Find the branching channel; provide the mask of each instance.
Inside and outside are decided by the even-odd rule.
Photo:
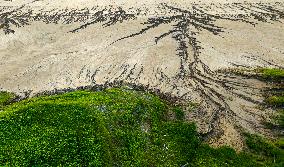
[[[142,35],[153,29],[166,24],[171,25],[171,29],[152,39],[157,43],[167,37],[171,37],[177,43],[176,54],[179,56],[180,62],[179,72],[174,79],[183,81],[184,86],[195,90],[204,101],[200,108],[205,111],[210,111],[211,115],[209,123],[210,127],[209,131],[205,135],[207,139],[219,135],[220,131],[219,122],[222,116],[233,120],[239,118],[231,108],[227,101],[227,94],[233,95],[239,98],[254,103],[258,102],[250,97],[248,92],[238,93],[235,91],[240,87],[249,87],[249,85],[235,80],[231,77],[221,73],[213,71],[204,63],[200,57],[200,53],[202,50],[198,37],[199,31],[207,31],[215,35],[222,33],[225,29],[215,24],[217,20],[225,20],[243,22],[255,26],[260,22],[268,22],[272,23],[284,18],[284,12],[274,4],[272,5],[260,3],[246,4],[234,3],[232,4],[225,4],[226,8],[235,11],[242,11],[241,14],[215,14],[219,12],[208,11],[206,7],[198,5],[194,5],[189,9],[183,9],[165,4],[161,4],[161,9],[165,11],[165,15],[147,18],[147,21],[142,24],[146,26],[136,33],[130,34],[115,41],[111,44]],[[26,13],[21,10],[26,6],[24,5],[16,9],[6,12],[0,8],[0,28],[7,34],[16,32],[10,27],[14,26],[19,27],[27,25],[32,21],[42,21],[48,24],[52,23],[57,24],[60,22],[63,24],[69,24],[78,22],[82,25],[70,31],[72,33],[77,33],[97,23],[101,23],[105,27],[111,26],[126,21],[136,19],[139,14],[139,10],[135,12],[130,13],[120,8],[108,8],[100,9],[96,7],[92,9],[73,9],[46,11],[41,11],[35,14],[31,9],[26,9]],[[284,6],[283,3],[277,6]]]
[[[180,71],[176,78],[177,79],[182,79],[185,85],[187,85],[197,91],[204,101],[203,105],[201,105],[201,109],[206,111],[211,110],[211,120],[207,123],[211,126],[209,131],[203,135],[207,138],[217,137],[221,132],[219,125],[220,118],[225,117],[231,119],[238,119],[238,117],[227,102],[228,97],[226,95],[227,93],[253,103],[259,103],[250,97],[248,91],[241,94],[234,91],[239,86],[250,87],[244,83],[233,80],[232,78],[223,74],[211,70],[200,58],[200,52],[202,48],[199,46],[198,33],[203,30],[208,31],[215,35],[217,35],[225,30],[223,28],[215,25],[215,21],[219,19],[244,22],[255,26],[259,21],[264,22],[269,22],[276,21],[284,16],[282,11],[275,9],[274,7],[262,4],[253,4],[248,7],[238,4],[234,4],[230,7],[240,10],[243,10],[248,14],[230,15],[211,14],[198,6],[193,5],[191,10],[187,10],[163,4],[163,8],[174,15],[149,18],[147,22],[142,23],[147,26],[138,32],[124,37],[117,40],[114,43],[130,38],[141,35],[152,29],[164,24],[168,24],[172,25],[172,29],[155,38],[155,42],[157,43],[165,37],[170,36],[177,42],[178,46],[176,52],[180,59]],[[193,50],[193,54],[189,54],[189,49]]]

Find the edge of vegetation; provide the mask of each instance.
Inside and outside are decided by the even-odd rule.
[[[112,88],[94,92],[86,90],[76,91],[57,95],[41,96],[11,103],[16,96],[12,93],[0,92],[0,137],[4,139],[0,141],[1,148],[0,155],[0,166],[22,166],[71,165],[94,166],[111,166],[115,165],[122,166],[192,166],[284,166],[284,142],[283,138],[273,142],[257,135],[245,133],[247,148],[244,152],[238,153],[229,147],[213,148],[203,142],[196,131],[195,125],[184,121],[184,112],[181,107],[172,105],[154,95],[140,91],[136,91],[125,88]],[[280,113],[276,120],[279,126],[283,129],[284,117],[284,110],[280,108],[283,104],[282,80],[284,71],[279,69],[256,69],[255,76],[277,85],[277,89],[271,92],[265,101],[267,105],[278,109]],[[67,146],[62,147],[59,142],[66,140],[62,144]]]

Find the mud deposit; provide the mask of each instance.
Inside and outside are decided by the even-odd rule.
[[[50,0],[35,1],[22,0],[0,1],[0,89],[15,92],[20,95],[27,94],[31,96],[41,92],[86,86],[111,85],[129,84],[139,86],[151,91],[158,92],[168,97],[177,99],[185,105],[189,102],[198,103],[198,109],[187,113],[187,120],[197,122],[199,132],[213,145],[229,145],[239,149],[243,147],[242,137],[239,133],[243,130],[270,136],[270,132],[264,128],[263,122],[268,120],[272,112],[258,108],[263,99],[261,90],[267,86],[258,80],[221,73],[219,69],[236,68],[243,68],[272,67],[283,68],[284,64],[284,18],[284,3],[273,1],[252,2],[230,1],[201,1],[197,3],[190,1],[147,1],[143,2],[126,1],[105,2],[101,0],[96,2],[73,0],[69,2]]]

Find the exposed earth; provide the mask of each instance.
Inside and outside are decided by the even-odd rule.
[[[270,119],[272,111],[259,108],[259,104],[263,101],[262,90],[268,85],[258,80],[221,72],[228,69],[243,68],[253,69],[260,67],[284,68],[284,3],[271,0],[253,1],[219,0],[185,1],[179,0],[171,1],[151,0],[143,1],[125,0],[111,1],[71,0],[67,1],[61,0],[11,0],[13,1],[0,1],[0,90],[13,92],[21,96],[33,96],[39,93],[63,89],[103,85],[135,85],[177,100],[186,107],[187,102],[197,103],[198,109],[187,113],[186,118],[197,123],[199,132],[214,146],[228,145],[241,150],[243,146],[241,131],[245,131],[270,136],[270,131],[266,129],[262,123]]]

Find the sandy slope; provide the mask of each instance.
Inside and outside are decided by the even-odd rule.
[[[178,97],[186,101],[190,100],[200,104],[200,108],[194,112],[188,113],[187,118],[198,123],[199,131],[205,134],[211,142],[216,145],[223,144],[232,145],[238,148],[242,147],[241,137],[239,133],[240,128],[253,132],[268,134],[261,123],[266,119],[269,119],[269,111],[260,111],[257,107],[257,102],[261,102],[262,97],[258,89],[266,86],[262,83],[252,79],[228,76],[214,71],[221,69],[241,67],[275,67],[284,66],[284,27],[283,20],[263,22],[251,18],[247,20],[257,22],[255,26],[245,22],[222,19],[217,19],[214,23],[224,31],[215,36],[211,31],[201,30],[192,38],[185,38],[182,27],[156,42],[155,39],[165,33],[175,30],[180,19],[186,19],[187,13],[169,23],[164,23],[140,34],[125,38],[129,35],[139,32],[147,26],[142,24],[150,18],[162,16],[167,17],[178,15],[183,12],[173,12],[168,9],[159,8],[161,2],[184,9],[191,9],[192,3],[197,1],[142,1],[110,1],[72,0],[67,3],[63,0],[43,0],[29,4],[6,17],[15,19],[19,16],[29,19],[29,24],[18,28],[10,23],[14,33],[6,34],[0,30],[0,88],[20,94],[29,91],[33,94],[48,90],[68,88],[109,83],[120,81],[137,85],[142,85],[149,89],[159,89],[162,93]],[[260,10],[253,7],[248,10],[242,10],[238,7],[232,7],[228,4],[218,4],[238,1],[214,1],[216,4],[207,4],[213,1],[204,0],[199,2],[204,10],[209,13],[237,14],[242,13],[247,14]],[[108,26],[103,25],[113,17],[109,13],[119,10],[120,5],[129,14],[134,14],[135,18],[118,21]],[[11,2],[0,1],[1,13],[15,9],[31,1],[16,0]],[[85,7],[91,8],[100,5],[95,9],[91,10],[88,18],[76,20],[67,24],[66,21],[74,16],[63,14],[77,8],[74,18],[83,18],[82,13]],[[104,8],[108,9],[101,13],[107,20],[92,24],[93,15]],[[284,5],[272,3],[274,7],[283,12]],[[55,22],[56,15],[63,15],[59,19]],[[196,45],[189,40],[197,40]],[[86,24],[85,28],[77,29]],[[36,21],[35,16],[40,16]],[[30,10],[33,14],[27,14]]]

